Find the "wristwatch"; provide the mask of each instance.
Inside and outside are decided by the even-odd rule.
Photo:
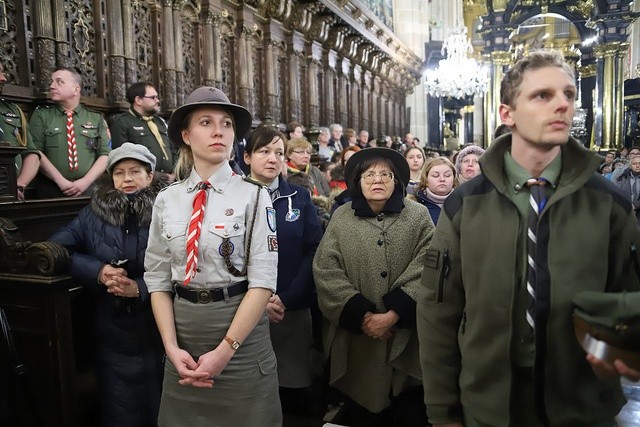
[[[238,350],[238,349],[240,346],[240,342],[229,337],[230,336],[225,336],[224,339],[231,347],[234,350]]]

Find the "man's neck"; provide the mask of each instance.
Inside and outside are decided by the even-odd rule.
[[[133,106],[132,109],[134,111],[140,116],[142,117],[149,116],[153,116],[153,114],[145,114],[146,112],[141,110],[141,109],[135,107],[137,106]]]
[[[80,104],[79,99],[75,99],[67,101],[62,101],[58,102],[58,105],[66,111],[75,110],[79,104]]]
[[[561,145],[535,145],[516,138],[512,139],[511,154],[514,160],[522,167],[529,172],[532,177],[538,178],[546,168],[557,156],[561,150]]]

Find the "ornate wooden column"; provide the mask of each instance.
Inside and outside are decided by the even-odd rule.
[[[336,96],[335,94],[338,83],[336,76],[337,53],[333,50],[329,50],[324,53],[323,58],[324,91],[321,108],[321,124],[328,126],[336,122]]]
[[[121,0],[122,16],[122,33],[123,41],[124,67],[125,69],[124,74],[125,88],[134,83],[138,80],[137,75],[137,67],[135,45],[135,27],[133,22],[136,17],[130,1],[126,0]]]
[[[280,117],[277,112],[278,104],[278,100],[277,83],[278,77],[276,63],[277,65],[277,47],[279,42],[268,38],[265,42],[266,49],[265,68],[265,84],[266,93],[265,106],[264,110],[265,114],[264,121],[273,122],[275,118]]]
[[[54,39],[54,30],[51,24],[52,10],[50,0],[34,0],[34,33],[33,37],[35,41],[36,65],[36,78],[37,92],[44,95],[48,90],[51,75],[56,67],[56,45]]]
[[[164,67],[163,77],[165,90],[163,97],[164,103],[164,108],[168,110],[172,110],[178,107],[177,102],[177,90],[172,88],[177,88],[176,69],[176,41],[174,35],[174,20],[172,10],[172,0],[163,0],[162,6],[162,34],[163,44],[162,44]],[[179,27],[179,14],[176,23]]]
[[[373,81],[371,72],[366,69],[362,75],[362,80],[361,89],[362,94],[360,104],[361,102],[361,117],[362,129],[369,131],[370,135],[370,138],[373,137],[373,130],[371,129],[372,123],[372,113],[371,94]]]
[[[181,15],[181,9],[184,3],[181,1],[175,1],[172,8],[174,40],[174,59],[176,91],[176,108],[183,104],[185,95],[185,78],[183,40],[183,20]]]
[[[253,31],[244,25],[240,30],[238,52],[238,69],[241,70],[238,74],[238,83],[237,87],[238,91],[238,98],[237,103],[246,106],[251,110],[250,106],[254,105],[253,100],[253,77],[254,73],[253,68],[253,62],[251,59],[251,39],[253,35]]]
[[[362,116],[364,114],[362,108],[363,106],[361,100],[361,68],[359,64],[353,64],[350,70],[349,78],[350,82],[350,90],[349,111],[351,111],[351,115],[349,118],[349,125],[358,132],[363,129]]]
[[[215,61],[214,32],[213,24],[216,14],[210,7],[203,11],[204,16],[203,39],[203,44],[204,50],[202,55],[204,76],[204,84],[207,86],[215,86]]]
[[[212,16],[212,34],[213,48],[212,52],[213,74],[213,86],[220,88],[222,83],[222,76],[221,63],[222,51],[221,42],[220,25],[223,18],[220,14],[214,13]]]
[[[288,42],[289,68],[289,92],[288,96],[289,100],[288,117],[284,118],[288,121],[302,121],[301,79],[301,65],[303,58],[303,38],[299,33],[295,32],[290,38]]]
[[[349,71],[351,67],[350,62],[347,58],[342,58],[338,63],[336,68],[338,73],[337,78],[338,78],[337,101],[337,122],[343,126],[344,128],[353,126],[350,121],[351,119],[349,112],[351,111],[348,92],[349,78]]]
[[[110,74],[110,101],[118,103],[122,103],[126,102],[125,95],[126,88],[125,57],[125,41],[127,38],[131,42],[133,37],[125,37],[122,7],[125,7],[121,2],[113,1],[107,3],[107,16],[109,16],[109,23],[108,23],[110,35],[109,40],[109,49],[108,58]],[[130,24],[130,15],[125,15]]]
[[[308,92],[305,97],[307,100],[308,112],[307,110],[308,125],[313,128],[318,126],[320,124],[319,119],[320,104],[319,99],[318,77],[321,66],[322,48],[320,44],[316,42],[312,42],[307,45],[306,84]]]

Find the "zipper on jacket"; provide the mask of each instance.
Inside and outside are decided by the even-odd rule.
[[[638,279],[640,279],[640,265],[638,259],[637,248],[635,243],[632,243],[631,246],[630,250],[631,254],[631,259],[633,263],[635,272]]]
[[[445,249],[443,253],[442,266],[442,271],[439,280],[437,294],[437,302],[441,304],[444,300],[444,288],[445,280],[449,272],[450,268],[450,260],[449,249]]]

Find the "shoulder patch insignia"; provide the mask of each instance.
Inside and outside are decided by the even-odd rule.
[[[267,207],[266,209],[267,219],[267,223],[269,228],[272,232],[276,232],[276,213],[275,209],[271,207]]]
[[[275,235],[268,235],[267,238],[268,250],[271,252],[277,252],[278,250],[278,245],[277,236]]]

